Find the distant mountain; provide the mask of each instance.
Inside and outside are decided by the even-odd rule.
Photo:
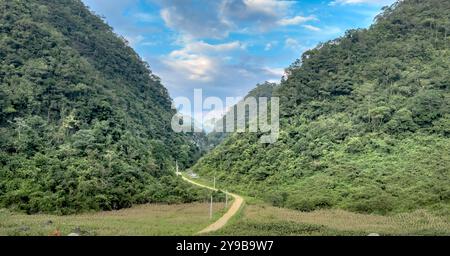
[[[232,109],[227,112],[224,116],[213,125],[214,128],[212,132],[208,133],[206,137],[207,141],[207,147],[206,152],[214,148],[218,145],[232,133],[226,131],[226,127],[225,122],[227,114],[234,113],[235,120],[237,120],[237,106],[235,105]],[[243,102],[250,97],[254,97],[258,101],[260,97],[267,98],[270,102],[273,92],[277,86],[277,83],[264,82],[266,83],[259,84],[246,95],[238,104]],[[248,123],[248,109],[246,109],[245,121]],[[217,132],[221,126],[223,132]]]
[[[31,213],[40,212],[70,213],[87,210],[116,209],[146,202],[188,202],[198,198],[198,191],[190,188],[172,174],[176,159],[183,168],[189,166],[200,156],[199,147],[192,137],[172,131],[170,123],[175,112],[171,108],[171,99],[158,77],[152,74],[147,63],[143,62],[122,37],[118,37],[99,17],[93,15],[80,0],[40,0],[18,1],[0,0],[0,107],[0,206],[13,208]]]
[[[304,53],[301,59],[287,69],[287,77],[272,95],[280,97],[281,131],[279,140],[273,144],[259,144],[259,134],[233,134],[203,158],[193,167],[193,171],[205,175],[217,177],[217,181],[242,193],[264,199],[274,205],[307,211],[325,208],[339,208],[359,212],[384,214],[427,208],[450,216],[450,72],[450,1],[432,0],[404,0],[384,9],[369,29],[350,30],[342,37],[322,44]]]

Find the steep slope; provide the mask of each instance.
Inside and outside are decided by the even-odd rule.
[[[47,212],[68,213],[92,209],[116,209],[130,206],[135,203],[156,202],[189,202],[198,197],[198,191],[188,186],[171,174],[176,158],[182,166],[189,166],[199,154],[197,144],[187,135],[174,133],[169,124],[174,113],[167,91],[136,53],[98,17],[94,15],[78,0],[41,0],[19,1],[0,0],[0,194],[0,206],[10,207],[31,213],[43,211]]]
[[[226,131],[226,124],[225,126],[226,115],[233,111],[234,113],[235,120],[237,120],[237,106],[234,106],[231,110],[215,124],[215,127],[218,127],[222,126],[222,131],[226,132],[220,132],[214,131],[206,135],[206,140],[207,146],[205,151],[209,151],[214,148],[218,145],[232,133]],[[274,83],[266,82],[262,84],[257,84],[257,86],[248,93],[241,102],[246,99],[250,97],[254,97],[258,101],[259,98],[262,97],[270,99],[272,96],[273,92],[278,85]],[[246,110],[246,123],[248,120],[248,107]]]
[[[437,0],[404,0],[384,9],[370,28],[348,31],[344,37],[322,44],[303,54],[302,58],[287,69],[288,77],[273,94],[280,97],[281,111],[281,138],[274,144],[259,144],[258,134],[233,134],[195,165],[193,170],[203,175],[216,175],[219,182],[224,182],[238,191],[265,199],[275,205],[307,211],[323,208],[342,208],[358,212],[379,213],[400,212],[423,208],[428,208],[450,215],[450,115],[449,111],[450,57],[450,2]]]

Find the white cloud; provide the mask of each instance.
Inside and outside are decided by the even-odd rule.
[[[286,49],[290,49],[293,53],[297,54],[301,54],[301,53],[306,51],[310,49],[312,49],[317,45],[315,44],[303,44],[301,43],[297,40],[293,38],[286,38],[284,45]]]
[[[308,21],[317,20],[317,18],[313,16],[306,16],[308,17],[300,16],[296,16],[292,18],[284,18],[278,21],[277,23],[282,26],[298,25],[299,24],[304,23]]]
[[[233,97],[246,95],[249,90],[253,88],[255,84],[268,80],[273,81],[279,81],[285,71],[281,68],[272,68],[266,64],[267,60],[265,58],[252,56],[246,49],[244,44],[238,41],[234,41],[220,44],[213,44],[202,41],[189,40],[183,37],[181,48],[173,51],[166,55],[156,58],[149,58],[153,71],[161,77],[163,82],[169,89],[172,93],[173,97],[183,96],[188,97],[193,94],[193,88],[203,88],[205,93],[211,96],[226,96]]]
[[[265,67],[264,70],[269,74],[273,76],[281,78],[281,77],[285,75],[285,69],[283,68],[275,68]],[[278,80],[274,80],[278,83],[280,81]]]
[[[310,25],[304,24],[306,25],[302,25],[303,27],[309,30],[317,32],[322,30],[321,29],[317,27]]]
[[[193,38],[207,38],[222,39],[227,37],[230,32],[243,32],[247,33],[256,32],[263,32],[280,25],[285,26],[298,24],[315,19],[313,16],[307,17],[297,16],[290,18],[285,18],[289,11],[289,7],[295,3],[294,1],[260,0],[201,0],[197,1],[171,0],[152,0],[157,2],[161,7],[160,14],[166,25],[177,32],[184,34]]]
[[[271,41],[265,44],[264,51],[269,51],[273,49],[273,48],[279,44],[279,42],[275,40]]]
[[[239,41],[229,42],[231,43],[217,44],[213,45],[202,41],[193,41],[185,44],[185,46],[181,49],[172,51],[169,55],[164,58],[163,62],[174,70],[174,72],[181,72],[190,80],[205,82],[211,82],[219,70],[219,67],[223,65],[222,61],[226,61],[230,58],[222,58],[222,54],[229,51],[242,50],[243,46]]]
[[[179,72],[185,73],[188,79],[192,80],[205,82],[209,82],[213,80],[214,75],[217,66],[213,59],[209,58],[206,56],[202,56],[191,54],[186,54],[182,55],[178,54],[172,54],[169,56],[173,59],[171,61],[167,61],[166,64],[173,68],[175,70]]]
[[[218,16],[219,2],[217,1],[203,1],[197,5],[187,1],[173,0],[160,1],[162,8],[160,12],[161,17],[169,28],[171,28],[178,32],[189,36],[193,38],[225,38],[228,34],[230,30],[230,25]]]
[[[245,5],[247,6],[249,10],[254,10],[252,11],[259,12],[269,14],[276,16],[278,15],[280,11],[285,11],[286,9],[292,2],[288,1],[265,0],[244,0]]]
[[[285,41],[285,47],[288,48],[289,48],[295,51],[299,51],[302,47],[300,43],[295,39],[291,38],[287,38]]]
[[[230,43],[217,44],[215,45],[206,43],[203,41],[200,41],[196,42],[192,42],[187,44],[184,49],[185,51],[194,52],[208,53],[221,52],[243,49],[244,47],[242,43],[238,41],[228,42]]]
[[[262,0],[223,0],[219,12],[220,19],[231,26],[229,27],[234,31],[239,31],[242,33],[255,33],[264,32],[276,26],[278,21],[287,13],[289,6],[294,3],[290,1]],[[241,29],[244,27],[245,31]]]
[[[200,81],[204,82],[208,82],[212,80],[217,66],[214,60],[207,56],[199,55],[187,52],[181,51],[175,51],[169,54],[169,56],[163,60],[166,65],[170,67],[176,72],[182,73],[190,80]]]

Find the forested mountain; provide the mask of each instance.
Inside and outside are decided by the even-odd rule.
[[[237,191],[264,199],[275,205],[306,211],[324,208],[343,208],[351,211],[382,214],[427,208],[444,214],[450,215],[450,96],[449,92],[450,76],[450,1],[432,0],[404,0],[384,9],[369,29],[350,30],[342,37],[322,44],[304,53],[300,59],[287,69],[288,76],[274,92],[274,96],[280,97],[281,131],[279,140],[273,144],[259,144],[259,134],[233,134],[196,164],[192,170],[203,175],[216,175],[218,182],[232,187]]]
[[[234,113],[235,120],[237,120],[237,104],[232,109],[227,112],[221,119],[216,122],[215,127],[220,129],[221,126],[223,132],[218,132],[216,130],[206,135],[206,142],[207,146],[205,151],[209,151],[214,148],[218,145],[226,138],[232,133],[226,131],[226,125],[225,121],[226,119],[226,115],[230,114],[230,111],[233,111]],[[258,101],[260,97],[267,98],[269,101],[272,96],[274,90],[278,85],[274,83],[266,82],[261,84],[257,84],[255,88],[250,91],[239,103],[243,103],[246,98],[253,97]],[[248,122],[248,118],[249,112],[247,106],[245,116],[246,122]]]
[[[167,91],[136,53],[98,17],[90,12],[80,0],[34,0],[20,1],[0,0],[0,206],[22,210],[29,213],[44,212],[68,213],[93,209],[116,209],[130,206],[135,203],[156,202],[186,202],[194,200],[199,196],[197,190],[193,190],[172,175],[175,158],[184,167],[193,163],[199,154],[198,148],[192,137],[172,132],[170,122],[174,113]]]

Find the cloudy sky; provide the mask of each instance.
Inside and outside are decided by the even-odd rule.
[[[115,32],[125,37],[142,58],[148,62],[153,72],[160,77],[173,98],[182,96],[192,98],[194,88],[202,88],[205,96],[215,96],[221,98],[243,96],[257,84],[266,81],[279,81],[286,67],[299,58],[304,51],[315,46],[319,43],[341,36],[349,29],[354,28],[368,27],[384,5],[392,4],[395,0],[310,0],[288,1],[264,0],[83,0],[93,11],[103,17],[114,28]]]

